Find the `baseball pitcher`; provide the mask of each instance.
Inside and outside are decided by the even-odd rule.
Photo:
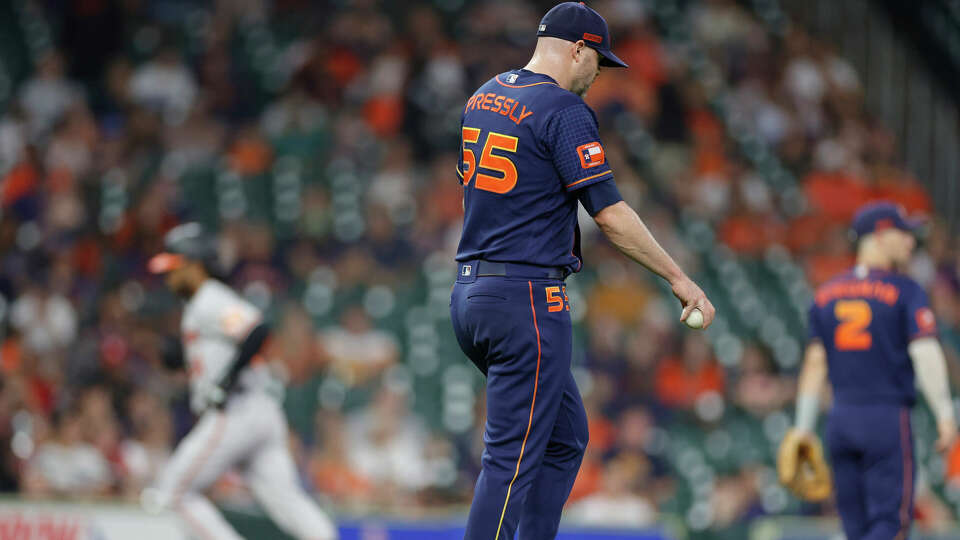
[[[565,2],[551,9],[539,23],[537,46],[527,67],[502,73],[482,85],[467,102],[462,115],[462,147],[458,171],[464,191],[465,220],[457,254],[458,276],[451,298],[451,321],[461,349],[487,377],[487,418],[484,435],[485,449],[466,529],[466,540],[514,540],[518,530],[520,540],[555,539],[562,510],[578,472],[588,438],[585,410],[571,372],[572,327],[564,279],[581,268],[577,207],[582,204],[611,241],[626,255],[668,281],[683,306],[682,321],[698,308],[708,326],[715,312],[706,296],[659,245],[636,214],[620,197],[604,152],[595,115],[582,98],[604,66],[627,67],[611,50],[606,20],[583,3]]]

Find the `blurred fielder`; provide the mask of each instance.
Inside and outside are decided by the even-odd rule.
[[[830,495],[830,476],[815,429],[819,394],[828,375],[835,396],[826,431],[829,454],[833,469],[837,505],[847,540],[901,540],[908,538],[912,519],[915,470],[910,411],[916,400],[915,378],[936,418],[939,435],[935,448],[944,452],[953,444],[957,431],[943,351],[936,337],[936,323],[925,292],[915,281],[897,271],[909,262],[914,247],[916,223],[907,219],[902,208],[889,203],[872,203],[860,208],[851,225],[857,240],[857,265],[851,270],[837,276],[818,289],[809,316],[810,340],[799,382],[796,424],[781,444],[778,465],[781,480],[803,499],[822,500]]]
[[[301,488],[288,447],[288,430],[285,417],[274,389],[281,385],[260,353],[270,333],[259,310],[221,282],[211,277],[210,268],[217,256],[214,243],[195,222],[173,228],[165,237],[165,251],[149,261],[149,271],[164,275],[169,288],[186,300],[181,326],[191,393],[191,407],[200,417],[194,428],[180,443],[154,487],[144,492],[144,504],[149,509],[172,509],[181,515],[195,534],[205,540],[233,540],[241,538],[203,494],[224,472],[236,466],[242,471],[253,494],[271,517],[283,530],[301,540],[333,540],[338,537],[333,523]]]
[[[564,279],[581,268],[577,206],[579,200],[610,240],[626,255],[668,281],[683,306],[682,321],[697,307],[708,326],[715,310],[700,289],[657,243],[634,211],[620,197],[601,143],[595,115],[581,98],[599,74],[599,65],[627,67],[610,49],[610,37],[605,19],[582,3],[566,2],[551,9],[540,22],[536,50],[525,68],[501,73],[483,85],[468,101],[463,111],[461,157],[457,171],[464,189],[464,225],[457,254],[458,276],[451,298],[452,323],[461,349],[487,377],[487,414],[481,472],[477,481],[465,536],[466,540],[513,540],[518,529],[520,540],[555,539],[562,509],[576,478],[588,439],[586,413],[571,372],[572,330]]]

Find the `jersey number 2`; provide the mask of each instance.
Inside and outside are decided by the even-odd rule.
[[[475,144],[479,141],[481,130],[477,128],[462,127],[463,153],[462,161],[467,166],[467,170],[463,171],[463,185],[467,186],[476,175],[476,181],[474,186],[478,189],[500,194],[504,194],[512,190],[516,186],[518,173],[516,166],[512,160],[505,156],[494,154],[493,150],[500,150],[512,153],[517,152],[519,138],[499,133],[493,132],[488,133],[478,165],[474,151],[466,147],[468,143]],[[477,166],[501,173],[502,177],[493,176],[477,172]]]
[[[837,350],[848,351],[858,351],[871,349],[872,343],[872,335],[867,329],[872,320],[872,311],[869,303],[863,300],[846,300],[835,303],[835,316],[840,322],[835,332],[834,343]]]

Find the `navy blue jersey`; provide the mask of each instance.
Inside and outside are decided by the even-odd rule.
[[[465,214],[463,231],[456,258],[460,261],[479,259],[566,268],[571,272],[579,271],[581,264],[576,191],[599,182],[612,181],[613,175],[602,148],[595,115],[580,97],[562,88],[551,77],[524,70],[514,70],[496,76],[479,88],[466,104],[462,117],[462,140],[458,174],[464,189]]]
[[[822,341],[827,353],[828,373],[836,402],[842,404],[888,404],[913,406],[916,396],[913,366],[908,354],[908,345],[913,339],[936,335],[936,325],[927,295],[920,285],[907,276],[885,271],[860,268],[839,275],[819,288],[809,314],[809,338]]]

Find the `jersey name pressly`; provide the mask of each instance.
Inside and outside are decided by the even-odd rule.
[[[937,325],[926,293],[919,284],[903,274],[857,267],[836,277],[818,288],[809,315],[810,339],[822,341],[827,354],[828,372],[836,403],[845,404],[885,404],[911,406],[916,400],[915,375],[907,347],[912,340],[937,335]]]
[[[515,70],[498,75],[480,87],[464,107],[461,124],[461,150],[457,173],[464,188],[464,225],[456,259],[462,261],[477,259],[568,268],[571,273],[582,267],[577,218],[578,190],[599,182],[612,181],[613,173],[605,158],[594,113],[579,96],[562,88],[549,76],[525,70]]]
[[[255,326],[261,322],[262,316],[259,310],[226,285],[214,279],[208,279],[198,289],[185,306],[181,323],[181,329],[191,389],[195,390],[201,384],[215,384],[228,370],[238,351],[238,346]],[[247,390],[272,388],[276,384],[267,365],[248,366],[239,376],[239,387]]]

